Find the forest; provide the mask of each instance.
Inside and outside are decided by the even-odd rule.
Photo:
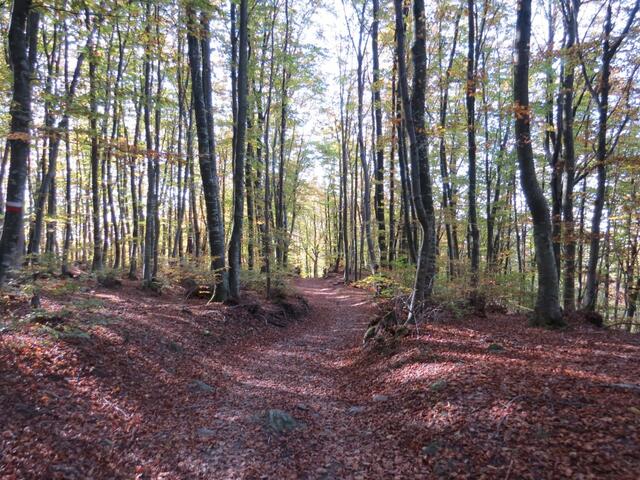
[[[0,398],[0,478],[635,478],[640,468],[640,321],[638,310],[640,291],[640,0],[0,0],[0,93]]]

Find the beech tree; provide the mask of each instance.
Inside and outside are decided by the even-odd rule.
[[[27,164],[32,140],[31,136],[32,104],[32,84],[37,57],[37,47],[38,29],[40,17],[30,0],[14,2],[8,36],[10,65],[13,73],[11,108],[11,128],[9,137],[10,153],[10,161],[7,181],[4,222],[0,242],[0,285],[4,282],[8,272],[12,266],[18,264],[21,256],[20,241],[24,234],[22,230],[24,210],[25,186],[27,175]]]
[[[235,156],[234,160],[233,225],[229,249],[229,258],[230,266],[229,273],[230,297],[236,300],[240,298],[241,242],[242,237],[244,198],[244,184],[246,141],[247,113],[248,42],[248,9],[247,0],[240,0],[240,24],[238,45],[239,49],[238,80],[237,92],[238,94],[236,124],[234,130],[234,146]]]
[[[637,13],[640,8],[640,1],[636,0],[623,29],[616,39],[611,38],[613,27],[611,1],[607,2],[604,26],[604,37],[602,43],[601,59],[597,91],[582,61],[584,80],[598,108],[598,122],[596,156],[597,184],[597,191],[593,209],[589,255],[586,283],[582,306],[584,310],[594,311],[596,307],[598,284],[598,262],[600,258],[600,228],[605,199],[606,187],[607,158],[615,146],[615,141],[610,144],[608,140],[609,106],[611,67],[611,63],[630,30]]]
[[[556,269],[552,243],[551,222],[548,205],[537,179],[534,164],[530,124],[531,118],[529,99],[529,70],[531,27],[531,0],[520,0],[517,15],[513,89],[514,101],[516,146],[520,175],[520,181],[533,221],[534,237],[538,275],[538,289],[534,321],[539,324],[562,325],[563,321],[559,300],[559,292],[558,273]]]
[[[211,100],[210,51],[208,18],[206,13],[202,12],[198,23],[194,7],[190,5],[187,11],[187,15],[190,20],[188,38],[189,60],[191,72],[192,90],[192,99],[194,106],[198,144],[200,172],[205,200],[208,235],[211,254],[211,268],[216,274],[215,300],[224,301],[228,294],[228,278],[225,270],[224,233],[224,227],[221,216],[218,181],[215,158],[215,146]]]
[[[414,74],[411,94],[408,86],[404,47],[405,39],[402,0],[395,0],[396,36],[396,53],[398,60],[398,69],[403,115],[410,143],[411,175],[411,189],[413,202],[423,233],[411,303],[411,319],[415,319],[424,302],[428,299],[432,291],[435,277],[435,221],[430,173],[427,152],[427,139],[424,119],[426,68],[426,35],[424,13],[424,1],[416,0],[413,7],[415,37],[412,51]]]

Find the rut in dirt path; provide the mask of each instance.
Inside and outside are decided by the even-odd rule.
[[[206,450],[206,469],[224,478],[253,478],[252,474],[272,478],[343,478],[355,463],[373,432],[354,426],[359,416],[366,415],[366,406],[371,400],[356,397],[349,387],[352,363],[361,346],[363,332],[372,315],[371,299],[365,292],[337,285],[335,280],[304,280],[297,281],[296,289],[309,303],[309,313],[297,325],[289,327],[277,341],[263,345],[257,344],[228,358],[220,371],[228,379],[225,396],[216,401],[216,412],[206,427],[212,437],[229,439]],[[264,413],[275,408],[291,415],[298,425],[293,430],[283,434],[270,431]],[[371,444],[372,454],[376,447]]]

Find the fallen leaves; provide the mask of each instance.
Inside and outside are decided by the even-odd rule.
[[[97,293],[102,301],[92,313],[119,319],[92,325],[76,311],[73,320],[92,334],[78,343],[45,335],[34,328],[4,332],[0,340],[0,478],[279,478],[487,478],[599,478],[632,479],[640,469],[640,408],[637,391],[619,385],[637,385],[637,370],[640,363],[640,339],[625,333],[599,331],[579,325],[561,333],[529,328],[523,318],[501,314],[453,319],[419,328],[420,335],[402,338],[393,351],[362,350],[359,345],[373,310],[365,293],[319,280],[305,280],[298,287],[312,307],[303,322],[289,321],[287,328],[275,328],[248,309],[206,304],[201,300],[185,300],[176,293],[153,298],[131,287]],[[265,412],[271,411],[288,421],[289,414],[300,427],[276,432],[265,423]],[[78,298],[42,299],[46,308],[62,308]],[[260,316],[271,307],[261,305]]]

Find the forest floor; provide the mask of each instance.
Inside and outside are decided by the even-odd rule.
[[[308,303],[310,311],[293,320],[294,307],[278,314],[276,305],[255,307],[255,295],[239,306],[207,305],[205,300],[187,300],[175,291],[156,297],[127,284],[115,290],[98,288],[42,298],[46,310],[67,309],[60,324],[41,322],[26,328],[0,327],[0,479],[206,478],[215,479],[395,479],[460,478],[515,479],[595,478],[636,479],[640,470],[640,392],[636,387],[640,370],[640,337],[576,324],[561,332],[530,328],[522,316],[499,314],[454,318],[426,325],[386,349],[362,349],[362,338],[369,322],[377,313],[374,300],[364,291],[339,285],[336,279],[296,281],[294,287]],[[4,299],[4,314],[12,306]]]

